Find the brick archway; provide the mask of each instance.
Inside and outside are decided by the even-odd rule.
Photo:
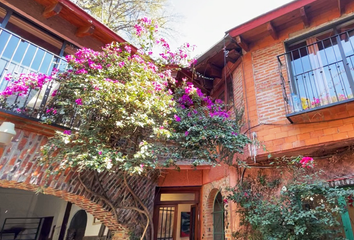
[[[38,154],[41,145],[47,143],[47,136],[24,130],[16,129],[17,134],[9,145],[4,149],[0,159],[0,187],[26,190],[31,191],[38,191],[39,189],[45,194],[52,195],[73,203],[91,214],[102,222],[106,226],[115,233],[114,237],[118,239],[128,239],[129,226],[123,223],[135,222],[132,220],[137,219],[138,213],[127,210],[118,210],[119,221],[123,222],[117,222],[109,207],[105,205],[102,201],[85,190],[78,180],[76,171],[68,170],[57,175],[46,177],[46,170],[48,170],[48,166],[41,166],[38,161]],[[149,199],[146,195],[153,196],[150,190],[155,188],[156,184],[154,177],[150,179],[142,177],[129,177],[128,180],[135,191],[143,189],[147,191],[139,191],[141,199],[146,199],[145,204],[149,206],[152,212],[153,202],[153,198]],[[114,174],[104,174],[103,181],[112,185],[108,194],[110,198],[117,202],[122,201],[123,196],[125,201],[129,201],[129,196],[127,196],[121,182],[119,173]],[[84,174],[83,178],[89,177],[89,174]]]

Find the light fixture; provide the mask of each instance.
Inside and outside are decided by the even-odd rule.
[[[10,122],[3,122],[0,127],[0,145],[5,145],[5,146],[9,144],[14,136],[16,135],[15,129],[15,124],[14,124]]]

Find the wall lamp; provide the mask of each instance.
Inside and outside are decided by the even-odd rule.
[[[10,122],[3,122],[0,127],[0,145],[5,145],[5,146],[9,144],[14,136],[16,135],[15,128],[15,124]]]

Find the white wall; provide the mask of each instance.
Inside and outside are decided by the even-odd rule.
[[[2,228],[5,218],[16,217],[24,218],[27,217],[38,217],[34,210],[35,208],[38,196],[33,192],[26,191],[22,190],[2,188],[0,188],[0,229]]]
[[[1,229],[5,218],[14,217],[46,217],[53,216],[54,218],[51,228],[51,232],[54,225],[56,226],[54,231],[53,240],[58,240],[67,202],[57,197],[49,195],[39,194],[38,195],[33,192],[29,191],[14,189],[0,188],[0,229]],[[93,224],[94,215],[87,213],[87,223],[85,232],[85,236],[98,236],[101,224]],[[69,227],[71,220],[77,211],[82,210],[73,203],[70,213],[67,227]],[[105,235],[107,230],[106,228]]]
[[[52,216],[54,217],[52,225],[50,234],[52,234],[52,231],[54,225],[55,227],[53,236],[53,240],[57,240],[59,238],[60,232],[61,227],[65,211],[67,203],[67,202],[57,197],[49,195],[39,194],[38,197],[36,206],[34,210],[34,211],[38,216],[43,217],[47,217]]]
[[[177,226],[176,239],[177,240],[187,240],[190,238],[188,237],[180,237],[181,223],[181,212],[191,212],[191,205],[193,204],[178,204]]]

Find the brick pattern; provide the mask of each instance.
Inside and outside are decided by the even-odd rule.
[[[263,123],[270,123],[285,119],[284,118],[285,112],[282,92],[281,83],[279,75],[278,64],[276,56],[284,52],[285,51],[283,43],[278,43],[266,48],[265,48],[252,52],[253,63],[254,73],[254,77],[256,96],[259,121]]]
[[[140,214],[134,211],[121,209],[117,211],[119,216],[119,222],[115,221],[111,209],[107,206],[99,199],[85,191],[78,180],[77,172],[73,170],[68,169],[60,174],[47,177],[45,171],[55,168],[56,166],[40,165],[38,161],[38,152],[41,146],[47,142],[47,138],[39,134],[24,130],[16,129],[17,134],[9,145],[4,150],[3,154],[0,158],[0,187],[22,189],[36,192],[39,188],[44,194],[48,194],[56,196],[73,203],[84,209],[96,217],[110,229],[117,232],[119,239],[127,239],[128,229],[135,228],[142,220]],[[111,173],[104,173],[100,175],[102,184],[107,190],[107,195],[116,205],[133,206],[132,196],[127,191],[124,186],[122,173],[118,171],[115,174]],[[129,176],[127,179],[129,184],[152,213],[153,208],[154,194],[153,194],[157,184],[158,173],[157,172],[148,176],[136,177]],[[82,174],[83,182],[87,181],[93,173],[87,172]],[[99,192],[99,184],[95,183],[93,187],[94,192]]]
[[[241,109],[244,108],[244,104],[243,87],[243,77],[242,68],[242,64],[240,64],[233,73],[233,90],[234,102],[237,109]]]
[[[202,190],[202,239],[207,240],[213,240],[213,215],[212,215],[214,200],[218,192],[220,191],[224,199],[227,195],[227,192],[225,191],[226,187],[229,187],[229,178],[225,176],[225,178],[203,185]],[[225,236],[225,240],[231,239],[232,233],[230,226],[231,220],[230,216],[232,214],[227,203],[224,206],[225,213],[224,226]]]

